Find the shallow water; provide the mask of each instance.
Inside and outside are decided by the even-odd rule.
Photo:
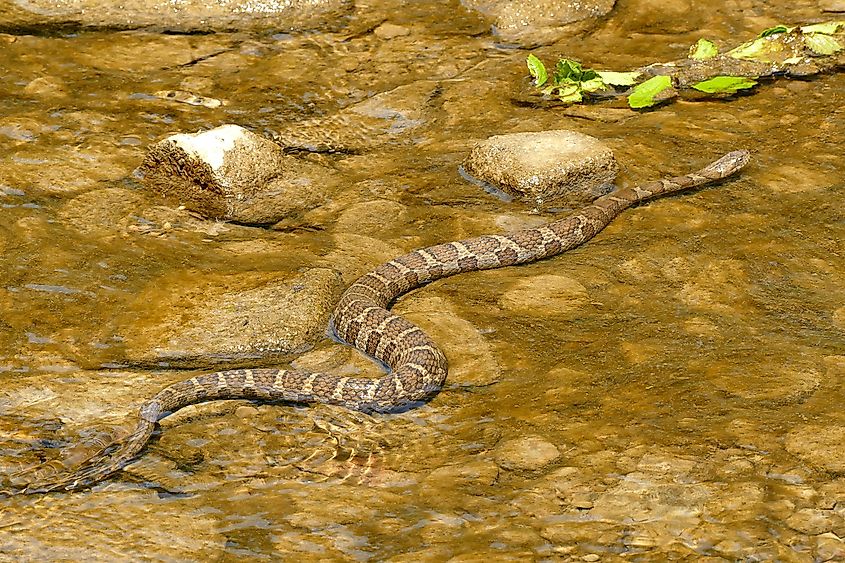
[[[355,33],[165,35],[141,31],[0,36],[0,231],[0,471],[7,474],[51,457],[78,461],[129,425],[138,404],[185,371],[124,367],[129,341],[182,314],[166,295],[242,275],[291,277],[304,267],[335,267],[347,282],[381,261],[420,246],[536,224],[552,218],[516,201],[504,202],[462,178],[457,168],[475,141],[506,132],[566,128],[593,135],[612,147],[622,167],[621,185],[689,172],[731,149],[748,148],[754,161],[736,180],[627,211],[588,245],[536,264],[457,276],[434,283],[402,299],[395,307],[432,332],[453,365],[448,385],[432,402],[406,414],[370,417],[327,407],[252,406],[240,401],[192,407],[168,419],[139,462],[91,491],[0,499],[0,558],[8,560],[455,560],[743,560],[820,561],[845,559],[845,334],[842,190],[845,186],[845,75],[765,82],[753,94],[728,100],[679,101],[655,111],[632,112],[612,103],[575,111],[524,104],[525,51],[500,44],[472,14],[451,4],[405,7],[374,3],[371,9],[410,31],[389,40],[367,31]],[[327,207],[272,229],[204,222],[143,192],[133,175],[148,145],[168,135],[235,122],[258,132],[294,134],[301,122],[326,117],[328,135],[353,151],[305,156],[343,176],[344,186]],[[591,33],[535,50],[546,61],[563,54],[616,70],[681,57],[701,35],[730,43],[774,24],[830,19],[810,3],[729,3],[721,13],[624,2]],[[355,124],[331,119],[346,107],[398,87],[407,87],[407,112],[390,118],[391,136],[379,134],[379,116]],[[323,340],[309,353],[368,370],[368,362]],[[156,93],[174,89],[225,102],[217,108],[186,104]],[[553,452],[532,466],[513,451]]]

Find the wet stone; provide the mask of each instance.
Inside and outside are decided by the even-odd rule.
[[[786,519],[786,524],[793,529],[799,532],[810,535],[818,535],[826,532],[830,532],[835,528],[841,528],[842,524],[842,517],[831,510],[821,510],[808,508],[804,508],[797,511]]]
[[[502,468],[513,470],[537,470],[542,468],[558,459],[561,454],[555,445],[538,436],[527,436],[520,438],[509,440],[497,446],[494,453],[496,461]]]
[[[407,215],[406,206],[399,203],[387,200],[373,200],[354,204],[345,210],[338,219],[335,227],[337,231],[377,237],[386,231],[395,228],[405,220]]]
[[[414,298],[403,301],[394,308],[394,312],[400,314],[421,327],[441,348],[446,355],[449,363],[449,370],[447,385],[472,386],[486,386],[495,383],[501,379],[501,369],[490,344],[480,332],[477,327],[468,321],[459,317],[457,312],[446,300],[435,297],[428,298]]]
[[[269,224],[314,208],[326,200],[335,184],[334,177],[327,169],[288,155],[275,143],[236,125],[224,125],[202,133],[173,135],[153,145],[138,170],[147,188],[209,218],[252,224]]]
[[[288,0],[283,2],[242,0],[186,0],[178,2],[167,0],[153,0],[146,2],[116,4],[107,0],[66,0],[59,2],[51,0],[30,0],[23,2],[12,0],[0,0],[0,27],[76,26],[90,28],[135,29],[145,27],[184,32],[243,29],[302,30],[325,26],[325,22],[342,21],[352,5],[351,0]]]
[[[274,133],[272,138],[281,146],[319,152],[345,152],[354,153],[366,151],[382,144],[410,139],[409,133],[417,130],[428,123],[435,113],[433,101],[438,97],[439,85],[435,80],[420,80],[375,95],[329,116],[298,121],[287,128]],[[418,144],[420,139],[415,137],[413,141]]]
[[[611,150],[598,140],[578,132],[563,130],[517,133],[495,136],[477,144],[463,164],[465,171],[478,180],[498,188],[509,194],[543,207],[552,206],[580,206],[608,192],[618,170],[618,166]]]
[[[135,307],[117,321],[118,329],[109,329],[109,334],[126,334],[126,361],[143,365],[167,365],[179,367],[203,367],[216,364],[279,357],[304,351],[324,334],[331,311],[343,287],[335,270],[316,268],[280,281],[277,275],[246,274],[215,277],[206,275],[186,280],[182,286],[168,287],[170,280],[159,280],[140,295]],[[158,304],[154,311],[150,311],[147,305],[152,302]],[[138,321],[154,314],[156,320]]]
[[[609,13],[615,4],[615,0],[592,0],[581,2],[573,2],[565,0],[542,0],[527,2],[516,0],[465,0],[464,5],[494,18],[494,30],[503,40],[527,46],[552,43],[566,34],[573,34],[572,24],[600,17]]]
[[[462,464],[447,465],[436,469],[429,474],[425,480],[431,486],[446,484],[450,487],[472,488],[490,486],[494,484],[498,478],[499,468],[491,461],[480,460]]]
[[[403,36],[407,36],[411,31],[407,28],[399,25],[388,23],[384,23],[377,27],[373,32],[379,38],[387,40]]]
[[[521,315],[544,316],[556,314],[564,314],[580,308],[587,304],[588,296],[586,288],[576,280],[565,276],[546,274],[525,278],[520,280],[500,297],[499,303],[502,308]]]
[[[823,468],[831,473],[840,474],[845,473],[845,427],[832,425],[802,425],[795,429],[786,436],[785,444],[787,450],[809,464]]]

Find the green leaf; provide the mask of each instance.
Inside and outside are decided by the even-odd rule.
[[[832,36],[821,33],[811,33],[804,36],[805,43],[813,52],[819,55],[831,55],[843,49],[842,45]]]
[[[562,82],[567,80],[571,80],[576,82],[579,81],[582,73],[582,68],[579,62],[568,59],[560,59],[556,64],[555,78],[557,82]]]
[[[744,77],[718,76],[695,84],[694,83],[693,88],[706,93],[735,93],[737,90],[750,88],[757,84],[756,80]]]
[[[594,78],[580,82],[580,89],[584,92],[594,92],[607,89],[607,86],[604,81],[600,77],[596,76]]]
[[[767,37],[771,35],[790,32],[792,28],[788,28],[787,26],[782,25],[778,25],[767,29],[760,33],[759,37],[762,38]]]
[[[602,80],[606,84],[618,86],[630,86],[636,83],[636,80],[640,73],[636,72],[623,72],[601,71],[596,71],[596,73]]]
[[[766,52],[770,42],[764,38],[759,38],[745,43],[726,53],[733,58],[740,59],[744,59],[757,60]]]
[[[529,72],[534,79],[534,85],[539,87],[546,83],[548,76],[545,66],[535,55],[529,54],[527,58],[527,64]]]
[[[718,54],[718,50],[715,44],[706,39],[700,38],[690,49],[689,58],[696,60],[704,60],[712,58]]]
[[[800,30],[804,33],[819,33],[831,35],[836,33],[840,27],[845,27],[845,22],[838,22],[830,21],[832,22],[827,22],[809,25],[800,27]]]
[[[581,90],[578,84],[572,83],[560,88],[557,95],[562,102],[573,103],[583,101]]]
[[[632,92],[628,97],[628,102],[630,107],[635,109],[649,107],[655,104],[659,101],[654,98],[667,89],[672,87],[672,82],[670,76],[655,76],[633,88]]]

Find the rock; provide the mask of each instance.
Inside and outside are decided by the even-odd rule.
[[[426,477],[425,481],[432,483],[448,483],[448,486],[468,487],[483,486],[491,486],[498,480],[499,470],[495,463],[489,461],[479,460],[466,463],[442,466],[434,470]]]
[[[226,362],[246,362],[257,359],[280,357],[305,350],[325,332],[329,316],[342,289],[339,277],[334,270],[315,268],[298,275],[280,280],[273,276],[250,273],[215,277],[207,274],[178,274],[184,285],[174,287],[171,280],[158,280],[139,295],[138,302],[116,321],[117,327],[109,327],[108,334],[125,334],[125,357],[130,363],[144,365],[164,365],[189,368],[210,366]],[[154,310],[149,307],[149,303],[156,303]]]
[[[786,524],[791,528],[806,535],[818,535],[827,532],[831,532],[837,525],[842,526],[842,517],[832,510],[823,510],[808,508],[804,508],[797,511],[786,519]]]
[[[403,223],[407,218],[407,207],[397,202],[386,200],[374,200],[353,204],[344,211],[337,220],[334,228],[338,231],[369,236],[377,236]]]
[[[63,97],[67,95],[66,86],[63,80],[57,77],[49,76],[43,76],[34,79],[27,84],[24,88],[24,93],[28,95],[37,96],[46,98]]]
[[[553,444],[538,436],[528,436],[520,438],[509,440],[497,446],[494,452],[496,461],[502,468],[513,470],[537,470],[553,462],[561,456],[560,452]]]
[[[489,343],[473,324],[459,317],[447,301],[435,297],[430,298],[413,298],[401,301],[393,310],[418,325],[437,342],[446,355],[449,362],[449,372],[446,385],[473,386],[485,386],[498,382],[501,378],[501,369]]]
[[[168,0],[152,0],[144,2],[115,3],[108,0],[65,0],[58,2],[51,0],[0,0],[0,28],[53,28],[57,26],[90,28],[133,29],[149,27],[166,31],[189,32],[271,29],[275,31],[289,31],[321,28],[325,30],[327,22],[342,22],[352,7],[352,0],[287,0],[283,2],[255,2],[251,0],[182,0],[175,2]]]
[[[383,23],[376,28],[373,32],[376,36],[382,39],[389,40],[398,37],[409,35],[410,31],[408,28],[402,26],[389,23]]]
[[[375,95],[334,115],[306,120],[298,121],[287,130],[273,133],[274,140],[282,146],[320,152],[361,152],[377,145],[396,141],[405,137],[410,132],[429,122],[433,113],[432,100],[438,96],[439,86],[436,81],[421,80]],[[415,143],[419,145],[420,139],[414,138]]]
[[[499,304],[503,308],[521,315],[542,316],[567,313],[580,308],[588,302],[588,294],[586,288],[574,279],[564,276],[549,274],[527,277],[520,280],[500,297]]]
[[[841,561],[845,560],[845,542],[833,533],[826,533],[818,536],[816,551],[819,561]]]
[[[462,3],[469,8],[474,9],[494,19],[494,32],[505,41],[517,43],[524,46],[532,46],[540,44],[549,44],[574,31],[572,24],[604,16],[609,13],[615,4],[615,0],[594,0],[574,2],[566,0],[536,0],[532,2],[526,2],[519,0],[466,0]]]
[[[835,12],[833,13],[845,12],[845,0],[819,0],[819,7],[822,11],[827,12]]]
[[[128,546],[144,546],[145,555],[153,559],[166,559],[170,558],[212,560],[225,548],[226,537],[219,529],[219,521],[215,515],[201,513],[170,503],[161,502],[156,491],[142,489],[130,490],[114,485],[102,491],[90,491],[83,495],[45,495],[36,503],[16,503],[13,520],[4,530],[2,544],[4,559],[22,561],[74,559],[89,561],[113,561],[122,559]],[[150,506],[155,506],[156,518],[149,518]],[[103,514],[115,514],[119,512],[120,518],[106,518]]]
[[[562,130],[519,133],[494,136],[477,144],[463,164],[465,171],[480,181],[493,185],[510,194],[540,206],[556,205],[580,206],[607,192],[610,184],[615,179],[618,167],[612,151],[595,138],[577,132]]]
[[[837,327],[841,329],[845,330],[845,305],[835,310],[832,315],[833,324]]]
[[[323,202],[336,182],[330,171],[286,154],[273,142],[236,125],[225,125],[211,130],[194,134],[177,134],[153,145],[138,170],[145,186],[153,191],[209,218],[252,224],[268,224],[313,208]]]
[[[798,457],[805,462],[824,469],[832,473],[839,474],[845,473],[845,426],[831,425],[801,425],[786,435],[785,444],[787,451]]]

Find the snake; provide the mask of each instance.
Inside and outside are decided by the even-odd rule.
[[[136,428],[125,437],[114,441],[72,469],[12,487],[6,494],[44,493],[54,491],[74,491],[92,486],[119,471],[139,456],[162,419],[188,405],[217,400],[245,399],[263,402],[302,403],[329,403],[368,413],[401,412],[425,403],[440,391],[447,377],[448,363],[445,354],[423,330],[408,320],[390,311],[391,304],[400,296],[433,281],[460,273],[513,266],[549,258],[581,245],[595,236],[625,209],[647,200],[721,180],[741,170],[751,158],[747,150],[730,152],[696,172],[628,187],[619,187],[561,219],[532,228],[444,243],[415,250],[380,265],[351,284],[341,296],[329,320],[329,330],[341,341],[379,361],[388,369],[379,377],[353,377],[291,369],[260,368],[227,370],[197,376],[168,385],[140,407]],[[17,475],[32,474],[32,470],[25,470]]]

